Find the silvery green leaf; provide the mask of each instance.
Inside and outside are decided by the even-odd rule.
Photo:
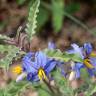
[[[31,41],[34,34],[36,34],[36,31],[35,30],[37,26],[36,24],[37,22],[36,17],[37,19],[37,13],[39,12],[39,8],[38,10],[40,4],[40,0],[36,0],[31,7],[29,13],[28,22],[26,26],[27,28],[25,30],[28,36],[29,41]]]

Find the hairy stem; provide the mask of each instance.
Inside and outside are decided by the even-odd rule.
[[[59,88],[55,86],[51,86],[49,82],[45,80],[43,80],[43,81],[49,89],[51,91],[52,95],[53,96],[60,96],[58,95],[62,96],[62,94],[59,89]]]

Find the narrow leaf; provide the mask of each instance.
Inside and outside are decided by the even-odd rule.
[[[59,60],[63,62],[69,62],[67,61],[72,60],[78,62],[82,62],[82,60],[78,54],[67,54],[65,51],[64,53],[59,50],[55,49],[54,50],[50,50],[46,49],[44,52],[46,53],[48,57],[53,58],[57,60]]]
[[[61,31],[60,30],[62,26],[63,20],[64,14],[63,16],[64,10],[64,0],[52,0],[52,7],[53,21],[53,25],[55,32]]]
[[[36,17],[37,19],[37,14],[39,11],[38,6],[39,8],[40,2],[40,0],[36,0],[33,4],[31,8],[30,9],[29,13],[28,22],[26,26],[27,28],[25,30],[28,36],[29,41],[33,40],[32,39],[32,36],[37,33],[36,32],[35,30],[37,26],[36,24],[37,22]]]

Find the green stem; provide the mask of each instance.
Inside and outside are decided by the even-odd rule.
[[[54,93],[55,95],[54,91],[50,85],[46,80],[43,80],[43,81],[46,85],[53,95],[54,96],[55,96]]]
[[[78,24],[85,29],[90,32],[91,32],[87,25],[83,23],[81,23],[83,22],[79,20],[73,16],[69,14],[65,11],[63,14],[72,20],[76,23]]]
[[[43,81],[51,92],[52,94],[52,96],[60,96],[58,95],[62,96],[62,94],[59,89],[59,88],[55,86],[51,86],[50,83],[45,80],[43,80]]]

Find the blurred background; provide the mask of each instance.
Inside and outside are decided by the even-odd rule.
[[[90,42],[95,45],[94,46],[95,50],[96,48],[96,37],[95,39],[96,33],[96,0],[41,0],[40,11],[37,18],[38,23],[36,24],[38,25],[37,32],[38,36],[43,40],[47,40],[50,38],[54,39],[60,49],[65,50],[70,44],[74,42],[77,43],[82,44],[85,42]],[[32,4],[32,2],[35,0],[0,0],[0,34],[3,34],[11,37],[15,37],[18,27],[21,26],[25,29],[25,27],[27,20],[29,9]],[[24,31],[23,29],[22,31]]]

